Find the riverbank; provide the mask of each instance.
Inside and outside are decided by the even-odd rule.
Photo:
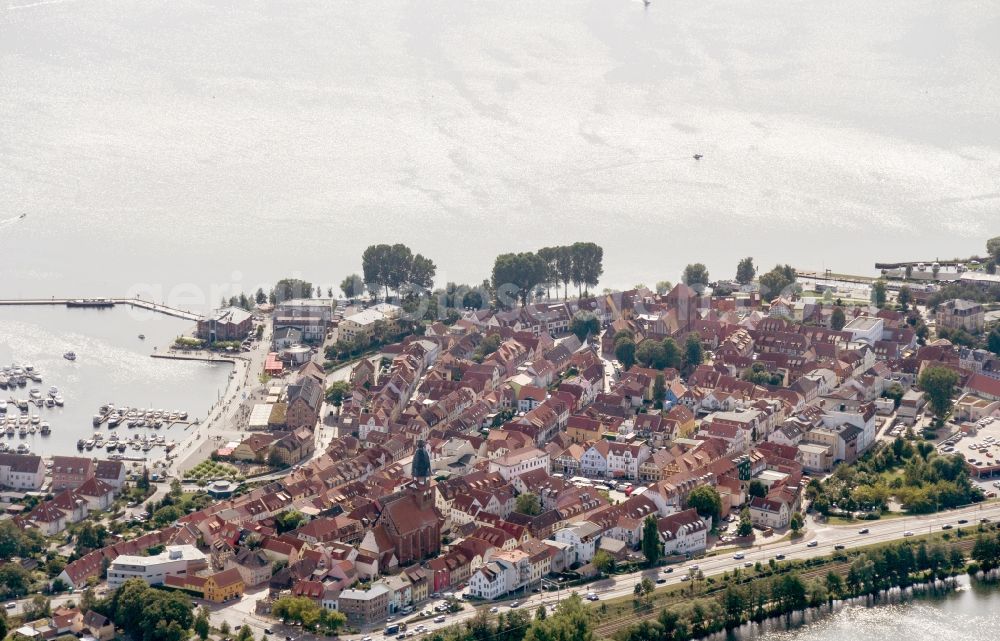
[[[806,610],[836,601],[880,593],[895,588],[907,588],[965,573],[967,569],[966,559],[972,557],[977,536],[996,537],[996,525],[979,524],[946,532],[906,538],[902,541],[867,546],[801,561],[757,563],[750,567],[707,577],[691,567],[688,582],[666,590],[655,590],[655,585],[647,585],[648,592],[637,587],[635,596],[610,600],[595,607],[595,632],[598,637],[632,641],[655,638],[655,626],[663,626],[670,621],[683,635],[670,637],[677,640],[698,638],[725,629],[733,629],[750,622],[761,622],[771,617]]]

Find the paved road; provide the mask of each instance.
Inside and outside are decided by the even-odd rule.
[[[778,554],[784,554],[786,560],[802,559],[833,554],[835,545],[844,545],[847,549],[905,538],[903,533],[910,531],[917,535],[938,531],[946,524],[958,525],[958,519],[966,519],[970,522],[962,527],[974,527],[983,516],[995,521],[1000,520],[1000,504],[995,502],[932,515],[890,519],[846,526],[821,525],[793,543],[786,540],[742,550],[744,559],[733,559],[734,551],[673,566],[673,573],[667,574],[653,569],[614,577],[573,589],[582,595],[592,590],[602,599],[632,596],[636,584],[644,577],[665,579],[665,586],[678,585],[694,564],[708,577],[758,562],[766,563]],[[569,590],[536,594],[518,600],[521,608],[533,611],[541,604],[555,605],[559,599],[567,597]],[[431,630],[466,621],[475,615],[476,609],[469,606],[462,612],[447,616],[445,623],[436,625],[431,621],[422,622]],[[512,600],[481,606],[486,607],[496,606],[502,611],[508,609]],[[859,529],[869,527],[870,533],[866,535],[859,534]],[[344,638],[359,639],[361,634]],[[811,541],[816,541],[815,547],[808,546]]]

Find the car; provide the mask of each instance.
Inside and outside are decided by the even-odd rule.
[[[838,544],[834,546],[835,551],[836,550],[844,550],[846,546],[845,546],[842,544]]]
[[[967,524],[969,520],[965,519],[960,519],[957,521],[959,525],[963,524]]]
[[[814,540],[813,540],[808,543],[807,542],[807,547],[812,548],[817,547],[818,545],[818,541]]]
[[[444,623],[446,619],[446,617],[442,615],[437,616],[439,617],[434,618],[433,622],[438,623]]]
[[[9,602],[6,604],[6,608],[9,609],[15,609],[17,606],[16,602]]]
[[[683,581],[688,581],[690,580],[690,576],[686,575],[682,575],[680,580]]]
[[[774,556],[774,558],[777,560],[783,560],[785,559],[785,555],[780,553]]]
[[[499,609],[498,607],[494,606],[489,609],[490,614],[491,613],[494,614],[498,613]]]
[[[946,524],[942,526],[942,530],[949,530],[953,528],[953,525],[949,524]]]
[[[733,559],[736,560],[741,560],[745,558],[745,555],[742,553],[738,553],[733,555]]]
[[[980,523],[989,523],[990,521],[990,519],[986,517],[984,517],[980,519]]]
[[[690,566],[690,570],[696,571],[699,570],[699,565],[695,564]]]
[[[657,578],[655,582],[657,584],[665,584],[667,580],[661,577],[659,578]]]
[[[520,603],[516,601],[514,601],[508,606],[512,609],[518,608],[520,605]]]
[[[869,528],[863,528],[858,531],[858,534],[862,534],[862,535],[871,533]]]
[[[272,630],[269,628],[265,628],[264,632],[267,634],[272,634]]]
[[[586,597],[586,599],[593,602],[593,601],[597,601],[599,600],[599,596],[595,593],[593,592],[589,592]]]
[[[364,636],[361,641],[372,641],[372,637],[370,636]]]
[[[905,537],[910,537],[914,535],[915,534],[911,531],[908,530],[903,533],[904,538]]]
[[[670,567],[663,569],[662,573],[667,574],[673,573],[674,569],[671,567]]]
[[[754,566],[753,562],[749,561],[745,561],[743,565],[748,568]]]

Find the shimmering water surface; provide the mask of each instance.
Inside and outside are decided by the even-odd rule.
[[[437,261],[440,280],[481,281],[497,253],[575,240],[599,241],[606,249],[604,287],[677,278],[686,262],[705,261],[714,275],[731,277],[739,256],[753,254],[760,262],[870,273],[876,259],[935,259],[983,251],[983,239],[996,233],[1000,167],[1000,3],[977,0],[847,0],[835,3],[698,0],[555,0],[536,2],[431,0],[379,2],[275,1],[0,0],[0,221],[0,296],[115,294],[151,283],[169,298],[180,284],[194,284],[203,306],[217,304],[215,287],[231,283],[248,290],[294,271],[326,285],[359,268],[362,248],[376,241],[403,241]]]
[[[813,612],[807,617],[793,616],[790,629],[785,629],[785,620],[773,620],[762,626],[748,626],[727,635],[721,634],[712,638],[721,641],[804,641],[993,641],[1000,630],[1000,589],[995,585],[972,583],[965,577],[961,577],[959,591],[943,593],[937,596],[923,596],[888,605],[848,605],[830,614]]]

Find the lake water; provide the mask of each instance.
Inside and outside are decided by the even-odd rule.
[[[812,622],[786,630],[764,630],[747,626],[738,633],[720,634],[712,639],[735,641],[895,641],[902,639],[908,641],[994,641],[1000,629],[1000,589],[995,585],[971,584],[966,577],[960,577],[960,590],[935,596],[925,596],[900,603],[867,607],[860,605],[847,606],[829,615],[820,615]]]
[[[0,364],[7,367],[13,362],[32,365],[42,373],[43,381],[15,390],[0,390],[2,398],[28,398],[28,390],[37,386],[44,396],[50,386],[58,387],[65,400],[64,408],[29,408],[51,424],[51,435],[0,436],[10,447],[25,442],[36,455],[77,454],[77,440],[90,438],[97,431],[107,436],[114,431],[122,438],[137,434],[162,434],[166,440],[180,441],[188,434],[180,424],[167,429],[128,429],[124,424],[111,431],[105,426],[96,431],[92,426],[92,418],[101,404],[112,402],[117,405],[189,412],[189,419],[204,418],[227,382],[230,369],[227,365],[157,359],[148,356],[156,345],[161,351],[179,334],[190,328],[190,322],[153,314],[134,315],[125,309],[100,310],[57,307],[0,307]],[[61,356],[72,349],[78,356],[76,361],[68,361]],[[150,458],[163,456],[162,447],[148,451]],[[127,449],[127,456],[143,456],[143,451]],[[105,452],[94,450],[84,454],[105,456]],[[137,339],[140,332],[146,336],[145,340]]]
[[[498,252],[590,239],[605,246],[605,287],[677,278],[686,262],[705,261],[715,276],[733,276],[738,256],[753,255],[767,268],[778,260],[803,267],[872,273],[875,260],[948,258],[983,251],[985,238],[996,233],[1000,167],[1000,3],[977,0],[847,0],[837,3],[656,0],[647,9],[637,0],[302,2],[83,0],[0,0],[0,296],[114,295],[143,290],[188,307],[216,305],[219,295],[296,273],[325,286],[360,268],[360,253],[370,242],[403,241],[437,261],[440,280],[481,281]]]

